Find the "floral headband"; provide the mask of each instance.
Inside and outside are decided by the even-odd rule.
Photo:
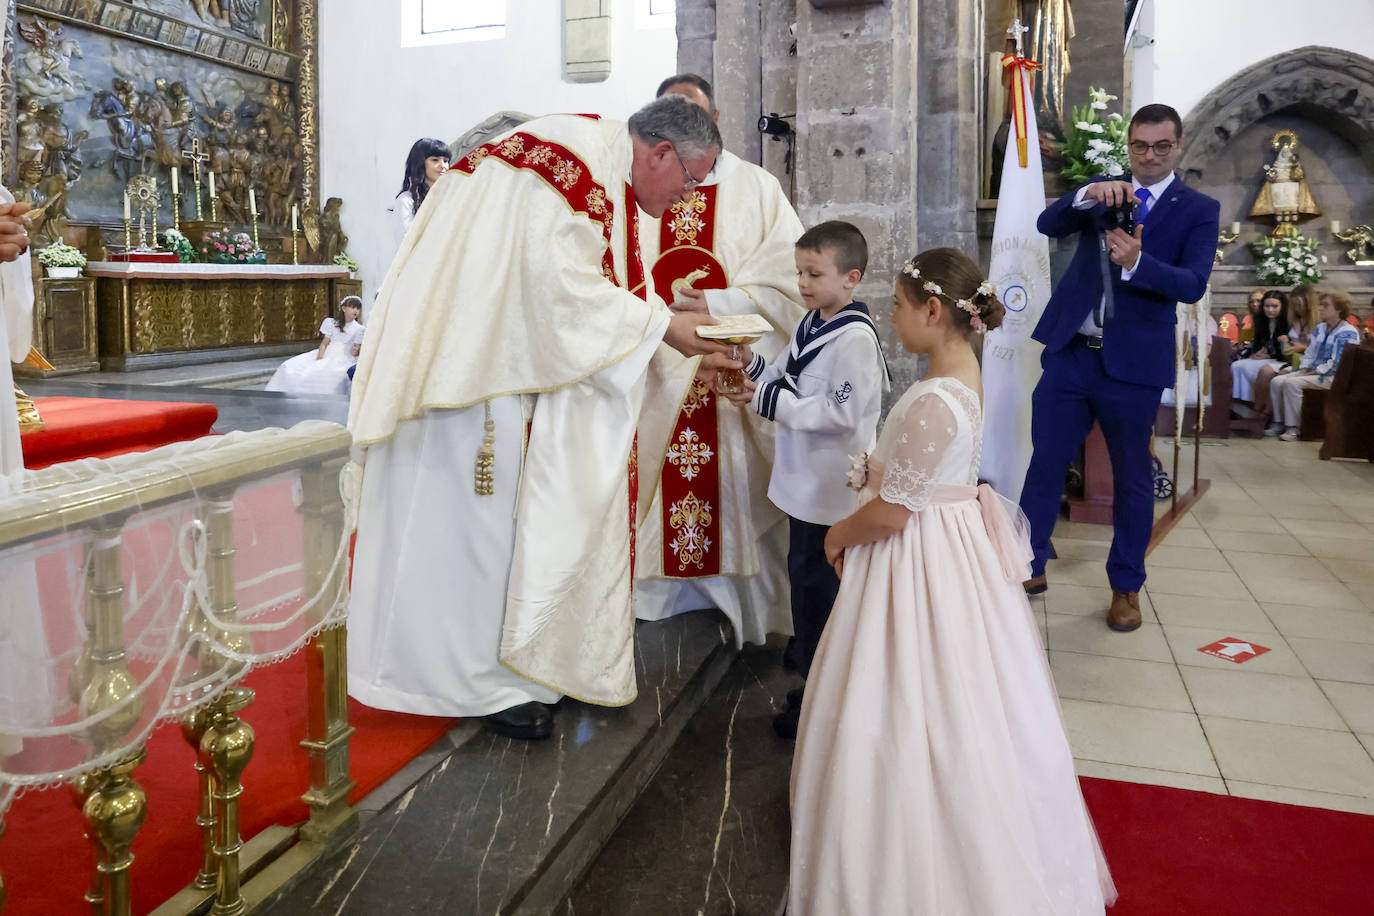
[[[969,314],[971,325],[975,331],[983,334],[986,330],[978,305],[967,299],[961,299],[953,301],[956,306]],[[914,258],[907,260],[901,269],[902,273],[914,279],[920,279],[921,275]],[[997,288],[990,281],[984,280],[976,290],[976,294],[988,297],[994,296]],[[937,296],[944,296],[944,291],[940,285],[930,280],[924,280],[921,285],[925,291]]]

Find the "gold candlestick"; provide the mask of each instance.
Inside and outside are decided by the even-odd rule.
[[[200,222],[203,218],[202,211],[201,191],[202,187],[198,169],[194,177],[195,193],[195,202],[196,220]]]
[[[299,228],[293,228],[292,233],[292,264],[299,264],[298,255],[298,248]]]
[[[132,250],[132,221],[130,217],[126,216],[123,220],[124,234],[124,248],[125,252]]]
[[[173,228],[179,232],[179,212],[181,196],[179,193],[172,193],[173,203]]]
[[[211,221],[217,221],[217,195],[211,194],[209,198],[210,212],[210,217]]]

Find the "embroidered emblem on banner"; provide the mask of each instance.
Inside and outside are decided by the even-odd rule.
[[[690,490],[682,499],[671,504],[668,511],[669,526],[675,535],[668,543],[669,549],[678,562],[678,570],[683,571],[693,565],[699,574],[705,569],[706,555],[715,546],[708,534],[713,522],[710,503],[702,501]]]

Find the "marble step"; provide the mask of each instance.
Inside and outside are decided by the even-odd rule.
[[[656,916],[770,916],[781,911],[786,895],[790,827],[788,793],[793,743],[775,737],[771,718],[784,707],[786,692],[802,682],[781,666],[781,644],[769,647],[747,646],[703,707],[686,726],[665,761],[581,881],[555,912],[559,916],[627,916],[650,913]]]
[[[359,833],[300,875],[294,883],[255,912],[277,916],[305,913],[356,914],[548,914],[555,910],[598,854],[695,714],[709,698],[737,655],[728,623],[717,612],[695,612],[636,627],[636,655],[640,692],[632,705],[616,710],[565,700],[556,715],[556,734],[549,740],[528,743],[494,736],[467,722],[362,802]]]

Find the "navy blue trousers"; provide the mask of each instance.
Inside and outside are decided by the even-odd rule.
[[[1116,380],[1105,373],[1100,351],[1086,346],[1085,338],[1076,336],[1066,348],[1042,356],[1043,374],[1032,396],[1032,454],[1020,502],[1030,524],[1033,551],[1032,576],[1043,575],[1068,469],[1095,420],[1101,425],[1111,462],[1114,483],[1113,506],[1114,536],[1106,567],[1111,588],[1126,592],[1138,592],[1145,580],[1144,561],[1153,526],[1153,468],[1150,440],[1163,388]]]
[[[803,521],[789,516],[789,533],[788,566],[794,634],[794,639],[790,646],[791,658],[800,674],[805,678],[808,674],[839,588],[839,579],[825,557],[823,542],[830,526]]]

